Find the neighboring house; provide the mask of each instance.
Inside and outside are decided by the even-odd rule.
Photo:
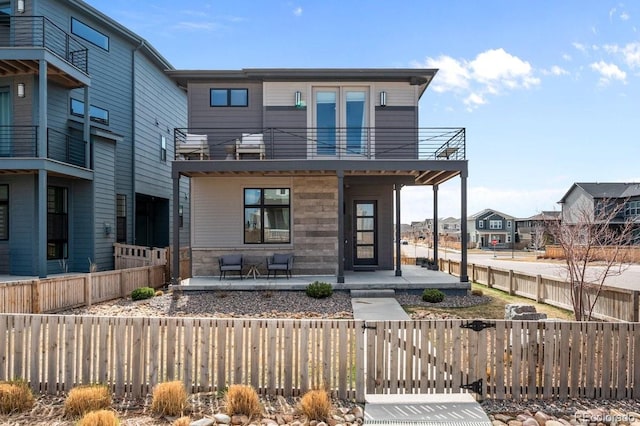
[[[493,248],[494,246],[498,248],[511,248],[515,238],[515,217],[490,209],[485,209],[467,218],[469,237],[469,241],[477,248]]]
[[[438,224],[438,233],[441,238],[444,238],[448,241],[460,241],[460,219],[452,217],[445,218],[439,219]]]
[[[618,210],[618,214],[609,222],[612,227],[618,227],[629,221],[634,222],[634,244],[640,244],[640,183],[574,183],[558,203],[562,206],[561,216],[563,224],[575,224],[584,213],[589,213],[594,220],[594,212],[602,208]]]
[[[176,143],[183,156],[173,163],[175,188],[184,176],[190,178],[192,227],[191,242],[193,276],[217,275],[217,257],[230,252],[241,253],[259,264],[268,254],[286,252],[295,254],[293,274],[316,275],[335,274],[337,282],[344,282],[344,271],[356,270],[394,270],[401,276],[400,262],[394,262],[394,255],[400,256],[400,223],[393,218],[400,217],[401,188],[408,185],[436,186],[457,176],[461,178],[461,212],[466,211],[467,166],[464,128],[419,128],[418,123],[418,102],[436,73],[436,69],[245,69],[233,71],[169,71],[170,75],[188,92],[189,128],[176,130]],[[173,246],[181,245],[180,236],[174,232]]]
[[[516,242],[519,247],[533,248],[538,249],[542,248],[547,244],[553,244],[554,240],[552,227],[560,220],[561,215],[561,211],[544,211],[536,215],[522,219],[516,219],[516,232],[517,237]]]
[[[161,247],[168,246],[172,219],[171,161],[174,157],[172,130],[186,125],[186,93],[164,72],[172,66],[143,39],[82,1],[74,0],[0,0],[0,259],[0,273],[41,276],[67,271],[88,271],[92,263],[100,270],[113,268],[113,242]],[[184,180],[176,195],[182,200],[188,198],[188,181]],[[188,241],[188,228],[185,223],[181,239]]]

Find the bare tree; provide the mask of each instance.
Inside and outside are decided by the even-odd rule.
[[[571,298],[575,319],[579,321],[591,320],[596,303],[608,277],[619,275],[628,268],[628,247],[632,240],[634,222],[624,219],[624,204],[609,200],[599,200],[595,205],[586,203],[572,207],[570,212],[563,211],[562,221],[549,221],[548,226],[554,238],[564,251],[567,276],[571,289]]]
[[[533,226],[532,233],[532,241],[535,251],[537,251],[546,244],[546,228],[541,223],[537,223]]]

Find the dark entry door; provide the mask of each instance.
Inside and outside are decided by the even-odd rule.
[[[355,220],[354,233],[354,266],[361,265],[373,265],[377,264],[377,237],[376,233],[377,215],[377,207],[375,201],[354,201],[354,215]]]

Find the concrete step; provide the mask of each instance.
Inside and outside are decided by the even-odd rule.
[[[350,290],[350,294],[352,298],[374,298],[378,297],[385,298],[395,298],[395,290],[391,289],[353,289],[355,290]]]

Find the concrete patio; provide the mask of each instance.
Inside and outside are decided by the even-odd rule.
[[[238,275],[227,276],[221,280],[218,276],[200,276],[182,280],[179,285],[172,285],[172,289],[183,291],[196,291],[219,290],[237,291],[268,290],[304,290],[307,285],[315,281],[326,282],[332,284],[334,290],[376,290],[389,289],[399,291],[422,291],[427,288],[437,288],[448,294],[465,294],[470,288],[470,282],[460,283],[459,278],[440,271],[435,271],[413,265],[402,265],[402,276],[395,276],[395,270],[364,272],[345,271],[345,283],[337,283],[336,276],[332,275],[295,275],[289,279],[280,275],[268,279],[263,276],[254,276],[245,272],[242,281]]]

